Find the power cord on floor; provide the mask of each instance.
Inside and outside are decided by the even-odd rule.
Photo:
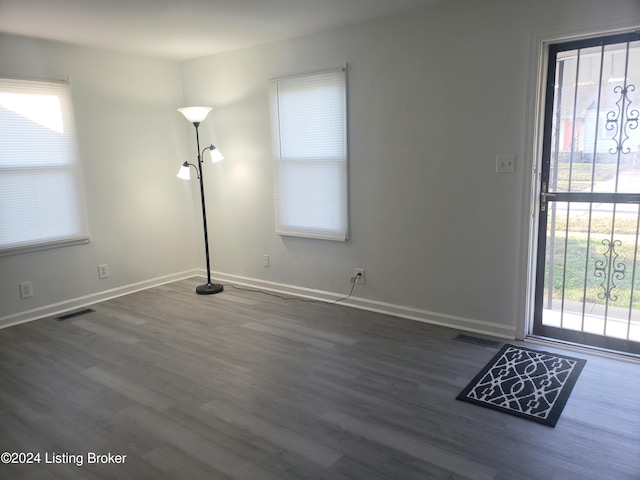
[[[357,282],[357,278],[363,274],[359,273],[353,278],[353,282],[349,293],[346,297],[340,298],[332,302],[328,302],[320,300],[307,299],[303,298],[295,297],[287,297],[277,294],[261,290],[242,287],[237,286],[232,284],[222,284],[226,287],[230,287],[237,290],[250,292],[255,293],[259,293],[281,299],[286,300],[293,300],[308,303],[315,303],[330,304],[334,305],[351,297],[353,294],[354,289]]]

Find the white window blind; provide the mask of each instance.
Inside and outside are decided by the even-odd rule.
[[[0,78],[0,255],[4,255],[80,243],[87,243],[89,239],[80,166],[77,157],[75,131],[69,85],[61,82],[38,81]]]
[[[275,161],[274,180],[275,200],[276,234],[343,241],[347,239],[348,225],[347,210],[347,139],[346,116],[346,72],[344,68],[327,71],[277,78],[272,81],[272,105],[274,133]]]

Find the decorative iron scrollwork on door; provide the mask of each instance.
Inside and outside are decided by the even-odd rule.
[[[615,248],[623,245],[619,239],[612,242],[605,238],[601,243],[608,249],[602,254],[605,260],[599,260],[595,262],[595,269],[594,273],[595,277],[603,279],[601,286],[604,291],[598,294],[598,298],[602,300],[616,301],[619,298],[611,292],[619,286],[613,280],[620,282],[625,278],[626,265],[618,260],[619,255]]]
[[[617,107],[617,111],[611,111],[607,113],[605,127],[608,131],[613,131],[613,139],[616,146],[608,151],[613,155],[620,153],[627,154],[631,152],[630,147],[623,144],[630,138],[629,130],[638,129],[640,113],[638,109],[632,109],[629,93],[635,91],[635,86],[630,84],[625,87],[617,86],[614,89],[614,93],[618,93],[620,97],[616,103]]]

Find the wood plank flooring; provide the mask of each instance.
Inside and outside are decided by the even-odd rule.
[[[299,302],[230,288],[215,296],[196,296],[194,278],[93,305],[94,312],[63,321],[45,319],[0,330],[0,452],[40,453],[40,464],[0,464],[0,479],[152,479],[321,480],[442,479],[505,480],[640,479],[640,365],[572,352],[563,352],[589,360],[555,429],[455,400],[457,394],[498,350],[453,340],[457,331],[335,305]],[[90,453],[120,455],[124,463],[89,463]],[[529,348],[563,351],[529,344]]]

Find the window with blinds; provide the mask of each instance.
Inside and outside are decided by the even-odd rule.
[[[0,78],[0,256],[79,243],[89,242],[88,224],[85,211],[81,172],[78,160],[70,89],[68,83]]]
[[[331,240],[346,241],[348,232],[346,81],[346,69],[341,69],[275,78],[272,82],[272,106],[274,134],[275,162],[274,179],[276,230],[278,234]]]

